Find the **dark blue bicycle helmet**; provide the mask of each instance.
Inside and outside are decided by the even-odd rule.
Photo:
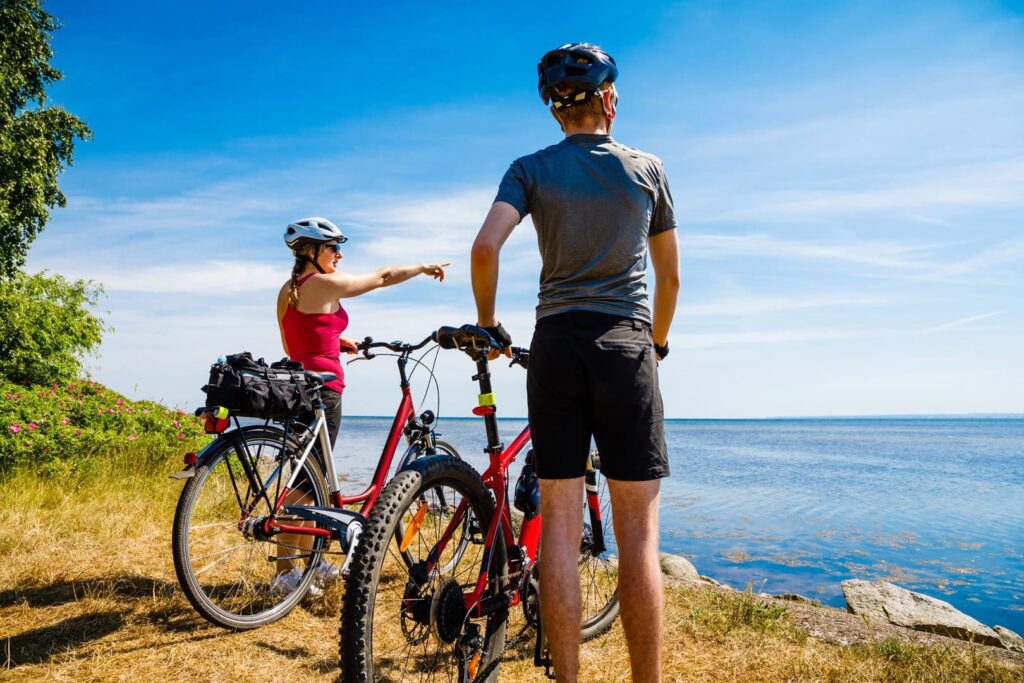
[[[598,91],[601,84],[606,81],[614,82],[619,72],[614,59],[598,46],[590,43],[570,43],[548,52],[542,58],[537,67],[539,79],[538,90],[541,98],[545,104],[551,103],[557,109],[569,107],[582,102]],[[555,90],[570,89],[571,93],[558,97]]]

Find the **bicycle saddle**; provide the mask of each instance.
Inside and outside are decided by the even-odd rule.
[[[469,324],[465,324],[458,328],[444,326],[435,331],[435,341],[444,349],[458,349],[466,351],[475,351],[490,347],[501,350],[501,346],[481,327]]]
[[[325,384],[336,379],[337,377],[336,373],[326,372],[322,372],[306,371],[308,375],[312,376],[318,379],[321,383]]]

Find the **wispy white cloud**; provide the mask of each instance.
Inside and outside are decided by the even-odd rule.
[[[920,257],[920,253],[931,251],[940,245],[920,245],[883,241],[855,241],[839,244],[826,244],[795,240],[782,239],[762,234],[733,235],[723,234],[695,234],[683,236],[680,241],[680,248],[684,259],[691,257],[718,258],[737,255],[771,258],[787,258],[843,262],[890,269],[923,271],[936,268],[941,264],[935,261]]]
[[[863,332],[840,329],[822,328],[818,329],[768,330],[715,333],[684,333],[673,337],[679,340],[672,342],[674,346],[692,350],[718,348],[724,346],[777,344],[807,342],[864,336]]]
[[[869,307],[889,304],[892,300],[881,297],[871,297],[843,294],[800,297],[787,297],[783,296],[771,297],[739,297],[715,300],[702,303],[680,303],[677,314],[681,320],[696,317],[722,317],[769,313],[806,309],[836,307]]]
[[[279,264],[240,261],[211,260],[169,266],[129,267],[112,269],[103,264],[93,267],[87,263],[71,264],[62,270],[63,274],[70,277],[89,279],[102,283],[107,292],[129,292],[163,294],[206,294],[214,296],[279,288],[286,277]]]
[[[982,320],[1005,314],[1006,310],[998,310],[990,312],[958,319],[953,321],[928,328],[921,331],[922,334],[931,334],[948,330]]]

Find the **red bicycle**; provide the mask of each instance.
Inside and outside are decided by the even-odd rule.
[[[354,551],[343,600],[340,635],[340,663],[344,682],[434,680],[468,682],[495,681],[503,653],[521,642],[529,629],[536,628],[534,663],[548,666],[538,605],[541,595],[537,572],[541,519],[537,509],[536,479],[528,458],[514,495],[516,507],[524,511],[521,520],[514,519],[508,493],[508,468],[531,439],[528,425],[506,449],[499,439],[495,399],[491,387],[487,353],[497,346],[480,327],[467,325],[460,328],[442,327],[435,335],[442,348],[458,348],[475,360],[480,393],[474,413],[485,420],[490,465],[482,476],[463,460],[443,455],[418,459],[391,480],[369,518],[358,548]],[[605,632],[618,616],[617,559],[613,535],[605,533],[611,519],[605,480],[599,476],[600,458],[592,451],[586,478],[585,504],[589,513],[581,536],[579,560],[583,602],[582,638],[586,641]],[[513,364],[528,365],[528,350],[513,348]],[[517,633],[507,639],[507,623],[522,623]],[[411,552],[415,560],[410,566],[399,552]],[[398,551],[389,539],[401,535]]]
[[[178,500],[173,527],[172,550],[179,585],[194,608],[211,622],[233,630],[252,629],[280,619],[293,609],[325,573],[337,574],[338,570],[323,561],[324,555],[347,555],[341,573],[345,572],[368,515],[380,497],[403,435],[409,445],[398,460],[397,471],[423,456],[440,454],[458,460],[460,456],[453,446],[435,437],[435,415],[428,410],[417,417],[410,389],[408,362],[422,363],[410,355],[433,341],[433,335],[418,344],[375,342],[369,337],[357,346],[367,360],[376,356],[371,350],[385,348],[397,357],[401,399],[372,479],[366,490],[354,495],[342,495],[332,459],[320,455],[331,453],[320,387],[335,376],[328,373],[306,373],[314,379],[312,391],[315,418],[311,426],[289,419],[277,424],[242,425],[234,416],[235,429],[225,431],[232,420],[225,409],[205,409],[207,432],[219,435],[199,453],[185,454],[185,470],[172,476],[187,480]],[[398,553],[411,565],[415,559],[404,549]],[[329,551],[333,540],[339,540],[340,551]],[[395,531],[400,539],[405,530]]]

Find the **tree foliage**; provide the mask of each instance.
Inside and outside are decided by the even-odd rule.
[[[89,309],[98,302],[103,289],[97,284],[84,280],[70,281],[59,275],[50,276],[44,272],[34,275],[18,273],[8,280],[0,282],[0,377],[21,385],[66,383],[84,375],[83,357],[98,348],[104,329],[103,321]]]
[[[29,246],[48,221],[50,208],[65,205],[66,200],[57,183],[57,177],[71,163],[75,140],[91,138],[91,131],[80,119],[62,108],[46,106],[46,87],[64,76],[49,64],[53,54],[50,44],[51,35],[61,24],[44,10],[41,0],[0,0],[0,281],[12,278],[24,262]]]

